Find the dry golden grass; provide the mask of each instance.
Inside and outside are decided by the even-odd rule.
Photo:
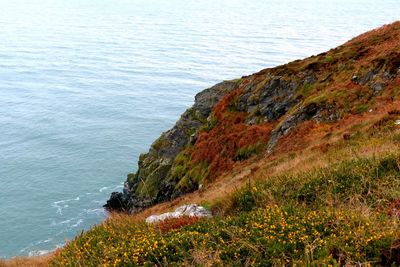
[[[400,148],[399,143],[394,142],[391,137],[394,134],[400,132],[390,133],[385,136],[369,140],[358,145],[348,145],[343,139],[343,133],[351,132],[352,127],[362,122],[368,122],[372,124],[379,120],[395,107],[400,106],[399,101],[376,110],[372,113],[356,116],[340,122],[335,130],[336,136],[329,140],[324,140],[320,133],[304,139],[311,140],[306,149],[289,153],[278,153],[270,155],[265,155],[253,158],[245,162],[238,162],[232,170],[219,177],[212,183],[195,192],[185,195],[174,200],[156,205],[128,218],[133,221],[139,221],[153,214],[158,214],[175,209],[175,208],[185,204],[196,203],[205,203],[210,204],[221,201],[225,199],[238,188],[244,186],[248,181],[265,180],[272,176],[283,174],[297,173],[309,170],[316,167],[325,167],[343,160],[350,159],[356,157],[364,157],[398,152]],[[331,145],[325,150],[320,148],[329,143]],[[116,215],[119,217],[124,215]]]
[[[366,124],[366,130],[371,129],[372,125],[380,120],[391,111],[400,107],[400,101],[386,100],[382,97],[379,102],[383,105],[376,106],[372,112],[366,112],[356,115],[350,115],[344,118],[337,123],[328,127],[316,124],[312,125],[298,131],[287,137],[291,141],[286,144],[283,137],[275,153],[261,155],[242,162],[236,162],[230,171],[217,177],[212,183],[204,185],[201,190],[185,195],[174,200],[156,205],[132,216],[123,214],[111,214],[108,220],[114,225],[138,222],[153,214],[157,214],[172,210],[179,206],[192,203],[205,204],[224,203],[235,190],[242,187],[250,181],[266,180],[273,176],[307,171],[316,167],[324,167],[340,161],[353,158],[387,154],[398,152],[400,148],[399,142],[395,142],[392,137],[400,132],[400,128],[383,136],[369,138],[363,142],[358,141],[350,143],[343,137],[354,133],[357,125]],[[5,261],[0,261],[0,267],[25,266],[47,266],[52,254],[47,256],[27,258],[16,258]],[[215,260],[210,258],[210,253],[199,249],[194,256],[195,261],[187,265],[196,264],[207,266]],[[383,27],[372,32],[367,33],[347,44],[366,41],[372,34],[383,36],[387,35],[388,27]],[[386,43],[386,47],[376,46],[383,51],[389,49],[393,50],[397,43],[399,33],[396,31],[392,42]],[[361,205],[356,206],[361,214],[368,214],[371,210]],[[373,49],[370,56],[375,56],[379,53]],[[399,28],[400,21],[391,26]],[[367,56],[365,60],[371,60]]]
[[[350,118],[341,122],[335,129],[336,135],[329,140],[323,140],[320,132],[303,140],[316,140],[308,144],[307,149],[296,151],[289,153],[277,153],[269,155],[265,154],[236,164],[232,170],[217,178],[213,183],[208,185],[201,190],[185,195],[172,201],[159,204],[147,209],[144,211],[134,215],[118,214],[110,214],[109,219],[113,225],[126,225],[127,222],[133,223],[138,222],[153,214],[158,214],[172,210],[181,205],[193,203],[206,204],[223,203],[237,189],[244,186],[249,181],[264,180],[276,175],[302,172],[317,167],[324,167],[336,162],[357,157],[361,157],[399,152],[400,144],[393,141],[392,136],[399,133],[400,129],[375,139],[372,138],[365,142],[359,145],[349,145],[343,139],[342,134],[351,132],[353,127],[359,123],[368,121],[370,125],[378,121],[400,103],[397,102],[373,112]],[[0,267],[27,266],[46,266],[51,258],[51,254],[47,256],[37,257],[16,258],[6,261],[0,261]],[[208,254],[203,251],[197,251],[195,257],[197,263],[188,263],[188,267],[191,264],[202,264],[207,267],[209,261],[213,263],[213,259],[208,258],[210,254]],[[368,208],[364,209],[360,205],[359,212],[363,214],[370,212]],[[327,149],[324,148],[327,143],[330,144]]]
[[[49,254],[49,255],[33,257],[18,257],[8,260],[0,260],[0,267],[44,267],[48,266],[48,264],[51,258],[52,258],[52,254]]]

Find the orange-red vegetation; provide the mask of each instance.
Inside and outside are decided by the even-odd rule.
[[[174,218],[170,218],[162,221],[156,224],[156,226],[160,231],[164,233],[168,232],[172,230],[179,229],[185,226],[191,225],[199,221],[200,219],[199,217],[193,216],[182,216],[184,217]]]
[[[321,138],[335,131],[339,131],[338,135],[343,136],[346,121],[358,118],[356,115],[372,111],[376,114],[378,108],[383,105],[385,101],[392,101],[400,98],[400,76],[395,77],[390,83],[385,83],[385,88],[381,95],[375,95],[369,86],[352,80],[353,76],[363,77],[370,68],[375,68],[379,71],[393,71],[393,67],[397,68],[400,61],[400,45],[398,41],[400,37],[400,21],[364,34],[331,51],[301,61],[297,61],[272,69],[265,70],[245,78],[240,87],[227,95],[214,107],[213,114],[216,123],[211,130],[200,133],[194,146],[187,150],[190,162],[195,165],[202,164],[208,168],[206,180],[210,180],[233,168],[235,162],[264,151],[266,145],[274,128],[284,117],[276,122],[262,123],[254,125],[246,124],[245,120],[249,114],[235,109],[235,102],[243,93],[243,88],[248,84],[255,86],[265,81],[265,73],[282,76],[282,79],[294,79],[301,69],[312,72],[319,78],[314,89],[306,98],[304,102],[325,102],[330,103],[342,114],[342,119],[336,122],[328,123],[318,123],[310,121],[305,121],[293,128],[288,135],[281,137],[274,154],[302,150],[310,146],[320,146],[325,150],[327,141],[321,141]],[[247,155],[242,157],[240,153]]]
[[[284,153],[292,151],[297,151],[303,149],[305,149],[308,145],[312,144],[315,137],[316,133],[329,130],[321,125],[320,125],[313,121],[306,121],[294,129],[288,134],[280,138],[275,154]]]
[[[237,159],[239,149],[244,149],[251,146],[263,146],[268,142],[273,126],[271,123],[267,123],[255,125],[249,125],[245,123],[247,113],[234,110],[233,104],[237,96],[241,94],[242,89],[237,89],[226,96],[214,107],[214,114],[219,122],[210,131],[200,133],[198,138],[192,150],[191,159],[194,164],[205,162],[209,164],[210,171],[208,179],[213,178],[225,171],[233,168],[233,164]]]

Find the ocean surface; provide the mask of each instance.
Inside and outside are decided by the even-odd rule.
[[[400,0],[298,0],[200,0],[12,0],[0,0],[0,257],[41,254],[60,246],[79,232],[101,222],[107,216],[102,207],[111,192],[120,190],[128,172],[135,172],[139,154],[145,152],[153,140],[173,125],[183,111],[191,105],[196,93],[220,81],[230,79],[328,50],[367,30],[399,19]]]

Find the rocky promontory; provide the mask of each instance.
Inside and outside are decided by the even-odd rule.
[[[196,95],[194,105],[182,115],[173,128],[163,133],[151,146],[148,153],[140,155],[137,173],[129,174],[122,193],[113,193],[105,208],[135,213],[157,203],[167,201],[211,183],[215,178],[232,168],[236,162],[244,161],[258,155],[268,156],[277,152],[301,149],[310,144],[312,138],[306,138],[319,128],[332,129],[339,123],[350,116],[371,112],[384,103],[399,98],[400,62],[400,22],[369,32],[325,53],[272,68],[235,80],[222,82]]]
[[[51,266],[333,266],[400,266],[400,22],[396,22],[358,36],[341,46],[324,53],[219,84],[198,94],[192,107],[185,112],[172,129],[162,134],[152,145],[148,153],[140,156],[138,172],[128,175],[123,192],[114,192],[106,206],[109,210],[124,211],[118,214],[111,214],[104,222],[81,234],[55,253]]]

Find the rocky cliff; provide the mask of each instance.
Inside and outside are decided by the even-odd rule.
[[[331,138],[335,127],[348,117],[372,112],[381,105],[400,99],[400,23],[398,22],[362,35],[328,52],[269,69],[232,81],[223,82],[203,91],[196,96],[194,105],[185,112],[172,129],[162,134],[151,146],[149,152],[140,156],[138,172],[134,174],[129,174],[123,193],[113,193],[106,207],[111,209],[128,211],[134,213],[156,203],[165,201],[198,189],[212,182],[216,177],[233,168],[234,164],[256,157],[266,157],[275,153],[283,153],[309,146],[312,142],[312,133],[323,131],[327,139]]]

